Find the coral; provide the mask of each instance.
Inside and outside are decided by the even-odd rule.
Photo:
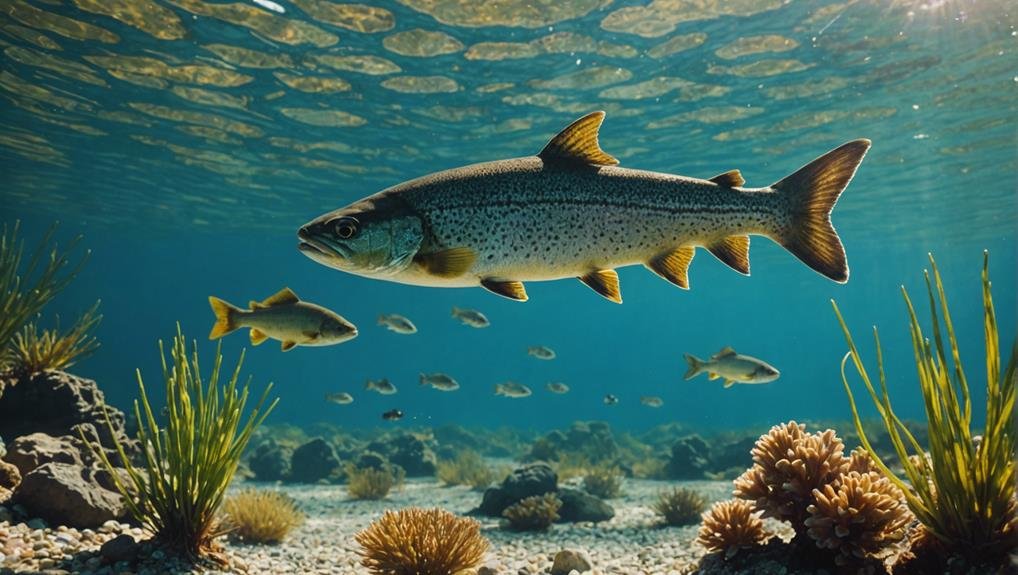
[[[838,565],[850,565],[867,558],[882,559],[889,555],[894,545],[903,540],[912,517],[898,488],[886,478],[875,472],[862,473],[851,471],[839,478],[835,484],[830,484],[814,491],[815,503],[809,506],[810,517],[805,520],[808,535],[815,540],[818,547],[834,550],[837,554],[835,560]]]
[[[785,424],[772,427],[768,434],[760,437],[752,451],[755,464],[734,482],[736,497],[754,502],[757,510],[763,511],[763,516],[789,521],[798,534],[805,530],[804,521],[809,515],[808,506],[813,503],[813,491],[831,483],[848,469],[849,461],[843,456],[843,444],[831,429],[817,434],[806,433],[805,426],[793,421]]]
[[[272,385],[268,386],[245,418],[250,381],[238,388],[243,352],[226,382],[221,382],[222,348],[217,346],[211,374],[204,380],[200,371],[196,342],[189,355],[185,338],[179,326],[170,353],[172,364],[168,364],[160,341],[166,398],[166,421],[162,427],[158,424],[142,378],[138,376],[140,399],[135,402],[135,414],[138,424],[138,437],[145,460],[144,468],[136,467],[127,455],[122,441],[114,436],[119,459],[125,463],[129,480],[122,478],[100,445],[90,443],[93,452],[104,464],[134,519],[154,534],[159,541],[175,552],[194,558],[214,551],[213,540],[220,532],[217,517],[227,488],[232,480],[253,431],[273,409],[276,402],[266,403]]]
[[[480,533],[480,524],[472,519],[462,518],[440,509],[407,508],[397,511],[386,510],[381,517],[355,536],[362,548],[360,552],[362,565],[373,575],[453,575],[474,568],[480,564],[489,546],[488,542]]]
[[[617,497],[621,494],[622,488],[623,475],[618,467],[599,466],[591,469],[583,479],[583,487],[589,493],[595,496],[605,499],[609,499]]]
[[[710,552],[723,552],[726,558],[731,558],[741,550],[761,545],[771,536],[765,531],[763,521],[755,513],[752,504],[748,501],[735,499],[716,503],[703,516],[703,521],[696,540]]]
[[[694,490],[686,488],[678,487],[660,492],[652,506],[655,512],[662,517],[667,525],[676,526],[691,524],[697,522],[706,506],[707,501],[704,497]]]
[[[563,503],[553,492],[548,494],[526,497],[517,503],[506,508],[502,514],[508,521],[508,526],[514,531],[538,531],[548,529],[554,521],[559,519],[558,511]]]
[[[487,489],[496,478],[496,472],[490,468],[479,454],[473,451],[468,450],[460,452],[453,460],[438,462],[436,472],[438,479],[446,485],[468,485],[477,490]]]
[[[850,350],[842,361],[842,379],[860,439],[878,469],[903,492],[910,509],[926,531],[940,541],[945,554],[957,553],[977,561],[1008,561],[1007,553],[1018,545],[1017,519],[1013,503],[1018,467],[1014,465],[1017,431],[1014,425],[1018,355],[1018,341],[1012,344],[1009,358],[1002,372],[1000,343],[988,271],[988,254],[984,252],[982,275],[982,300],[985,343],[986,389],[985,428],[980,436],[972,429],[970,393],[939,270],[931,254],[931,271],[925,277],[933,333],[932,340],[925,336],[907,291],[903,288],[919,382],[927,417],[928,458],[914,434],[894,413],[889,396],[879,338],[874,328],[879,392],[872,381],[837,305],[832,303]],[[877,409],[906,478],[900,478],[882,461],[863,429],[845,367],[850,359]]]
[[[259,543],[279,543],[294,529],[302,525],[305,517],[292,498],[278,491],[245,489],[225,499],[223,509],[225,515],[224,526],[234,536],[246,542]]]
[[[402,468],[386,466],[381,468],[366,467],[362,468],[352,465],[346,465],[347,481],[347,492],[351,498],[362,500],[377,500],[384,499],[393,487],[398,487],[402,485],[405,476]]]
[[[96,313],[99,305],[98,301],[94,306],[84,313],[71,328],[62,333],[59,328],[39,330],[35,323],[26,324],[14,337],[10,353],[10,361],[16,373],[31,375],[45,370],[62,369],[73,365],[79,358],[88,356],[99,347],[97,339],[89,334],[101,320],[102,316]]]

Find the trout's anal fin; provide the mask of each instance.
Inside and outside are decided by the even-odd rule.
[[[618,304],[622,304],[618,275],[616,271],[611,269],[605,270],[596,270],[578,278],[583,283],[608,300]]]
[[[715,176],[708,180],[721,186],[732,187],[739,187],[746,183],[738,168]]]
[[[466,247],[457,247],[426,254],[418,254],[414,259],[429,275],[445,278],[454,278],[465,274],[473,265],[476,260],[476,253],[473,249]]]
[[[658,255],[645,264],[647,268],[666,280],[683,289],[689,289],[688,276],[688,268],[695,254],[695,248],[691,246],[684,246],[674,250]]]
[[[750,271],[749,252],[750,237],[746,235],[741,236],[729,236],[720,241],[710,245],[706,246],[709,251],[722,262],[733,269],[744,275],[749,275]]]
[[[250,331],[250,340],[252,345],[257,346],[263,343],[268,339],[268,335],[256,328],[252,328]]]
[[[563,162],[586,165],[615,165],[619,163],[617,159],[606,153],[600,147],[598,141],[598,132],[605,115],[604,111],[595,111],[575,121],[550,140],[538,156],[547,163]]]
[[[283,352],[287,352],[296,347],[297,343],[296,341],[283,341],[281,344],[281,348]]]
[[[284,287],[283,289],[261,302],[250,302],[250,308],[251,310],[266,308],[283,305],[296,303],[300,301],[297,295],[287,287]]]
[[[729,388],[733,386],[735,382],[735,381],[730,379],[726,379],[724,382],[723,387],[725,388]]]
[[[528,297],[523,283],[519,281],[504,281],[487,278],[480,281],[481,286],[491,292],[506,298],[518,301],[527,301]]]

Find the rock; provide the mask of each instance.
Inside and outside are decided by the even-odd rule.
[[[102,545],[100,549],[100,554],[107,563],[128,562],[133,562],[139,554],[140,546],[130,534],[121,534],[114,538],[109,540]]]
[[[611,520],[614,516],[615,512],[612,506],[600,499],[581,490],[563,488],[558,490],[558,497],[563,502],[558,512],[560,517],[559,522],[597,522]]]
[[[507,507],[527,497],[557,491],[557,476],[553,469],[546,463],[537,462],[525,465],[515,470],[505,479],[500,487],[490,488],[485,491],[481,504],[475,512],[489,516],[501,516],[502,511]]]
[[[324,439],[319,437],[311,440],[297,448],[292,454],[290,468],[290,480],[295,482],[314,483],[328,478],[340,468],[340,462],[331,445]]]
[[[709,448],[705,441],[696,434],[678,439],[672,446],[670,458],[666,466],[666,473],[670,479],[703,479],[705,471],[709,470]]]
[[[499,572],[497,564],[493,562],[489,562],[479,567],[476,571],[477,575],[499,575]]]
[[[251,471],[259,481],[279,481],[288,478],[290,471],[290,465],[292,454],[292,450],[279,444],[273,440],[269,440],[260,444],[248,460],[248,465]]]
[[[21,483],[21,474],[18,467],[10,463],[0,460],[0,502],[6,501],[9,497],[10,493]]]
[[[484,449],[484,443],[477,438],[471,433],[460,425],[451,424],[438,427],[433,430],[433,434],[437,442],[442,446],[447,446],[455,448],[458,451],[466,449],[477,451]]]
[[[583,573],[591,570],[592,566],[589,557],[585,552],[566,549],[558,552],[554,557],[553,564],[550,571],[551,575],[568,575],[573,571]]]
[[[88,449],[80,440],[68,435],[55,437],[40,432],[23,436],[16,439],[10,444],[5,460],[17,467],[23,476],[44,464],[53,462],[79,466],[83,466],[82,450]]]
[[[759,436],[748,436],[724,445],[720,449],[713,451],[710,464],[713,471],[718,472],[722,472],[734,468],[738,468],[744,470],[752,466],[753,462],[751,452]]]
[[[381,455],[372,451],[365,451],[358,456],[355,466],[359,469],[366,469],[383,470],[388,469],[388,464],[385,458]]]
[[[88,469],[68,464],[51,462],[40,466],[23,477],[21,484],[14,494],[13,501],[24,506],[31,515],[40,517],[53,525],[63,525],[80,528],[100,526],[107,521],[122,517],[125,513],[125,507],[120,495],[99,486],[91,477]]]
[[[2,435],[0,435],[0,459],[4,458],[4,457],[6,453],[6,445],[3,439]]]
[[[403,468],[407,477],[426,477],[435,475],[437,459],[431,447],[430,442],[411,434],[401,434],[389,439],[374,441],[367,446],[368,450],[377,452],[385,456],[389,462]]]

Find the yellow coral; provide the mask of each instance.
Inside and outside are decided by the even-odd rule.
[[[835,561],[839,565],[850,565],[866,558],[883,559],[893,550],[893,545],[903,540],[912,517],[898,488],[885,477],[875,472],[862,473],[851,471],[844,475],[834,484],[829,484],[813,492],[815,503],[809,506],[810,517],[805,520],[808,535],[815,540],[818,547],[836,551]]]
[[[295,501],[290,497],[277,491],[246,489],[224,500],[225,524],[232,534],[247,542],[262,543],[277,543],[283,540],[289,532],[303,524],[305,515],[298,509]]]
[[[505,509],[502,514],[507,520],[511,529],[519,531],[535,531],[548,529],[555,520],[559,519],[558,511],[562,503],[556,495],[552,493],[528,497]]]
[[[354,537],[361,546],[361,563],[374,575],[453,575],[475,567],[480,564],[489,546],[488,540],[481,536],[479,523],[472,519],[458,517],[444,510],[437,509],[406,508],[398,511],[385,511],[382,517]]]
[[[763,544],[770,536],[764,528],[763,522],[754,512],[753,505],[748,501],[736,499],[715,503],[703,517],[703,522],[698,533],[697,542],[711,552],[724,552],[726,558],[731,558],[740,550]]]

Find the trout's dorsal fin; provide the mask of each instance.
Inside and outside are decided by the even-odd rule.
[[[550,140],[538,156],[547,163],[561,162],[576,163],[586,165],[615,165],[619,163],[617,159],[606,153],[600,147],[598,141],[598,132],[605,115],[604,111],[595,111],[575,121]]]
[[[745,181],[738,169],[735,169],[715,176],[707,180],[722,186],[733,187],[738,187],[743,185]]]
[[[729,236],[718,242],[713,243],[707,246],[708,251],[728,266],[744,275],[749,275],[750,271],[749,254],[749,242],[750,240],[748,235],[734,235]]]
[[[712,359],[719,359],[727,357],[736,355],[736,351],[730,346],[725,346],[727,347],[722,348],[719,352],[712,357]]]
[[[283,289],[261,302],[250,302],[250,309],[255,310],[253,309],[267,308],[282,305],[296,303],[300,301],[297,295],[287,287],[284,287]]]

